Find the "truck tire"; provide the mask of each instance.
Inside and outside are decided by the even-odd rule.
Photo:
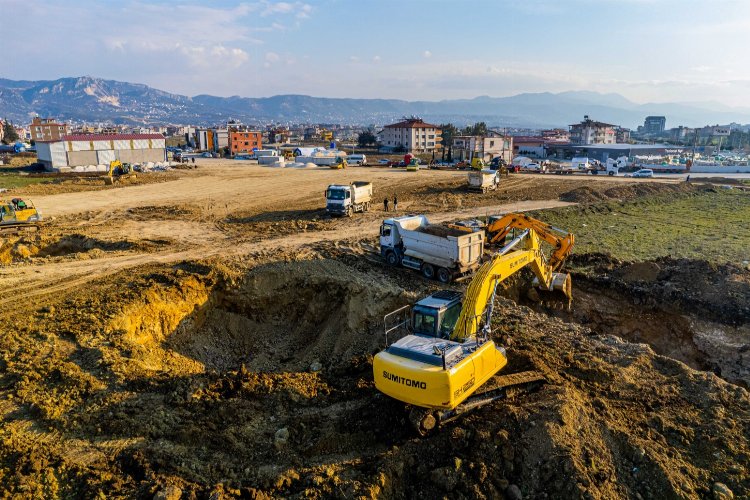
[[[392,251],[390,251],[386,253],[386,261],[389,265],[394,266],[398,266],[399,264],[399,259],[396,253]]]
[[[451,282],[452,280],[452,275],[451,271],[446,268],[440,267],[437,271],[437,278],[441,283],[445,283],[446,284]]]
[[[365,202],[364,207],[364,212],[365,212],[369,211],[370,207],[370,202]]]
[[[615,175],[614,171],[610,171],[608,174],[609,176],[613,176]]]
[[[351,206],[350,205],[347,209],[346,214],[347,217],[352,217],[352,215],[353,211]]]
[[[423,276],[428,279],[434,279],[435,275],[435,270],[434,268],[431,264],[427,263],[423,263],[421,271]]]

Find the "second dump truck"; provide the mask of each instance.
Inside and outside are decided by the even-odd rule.
[[[485,193],[488,191],[497,189],[499,182],[499,178],[500,174],[499,171],[487,169],[482,169],[480,170],[473,170],[468,173],[467,181],[469,190]]]
[[[327,213],[331,214],[351,216],[355,212],[365,212],[369,210],[372,201],[373,189],[371,182],[360,181],[356,181],[349,184],[335,184],[329,185],[325,192],[326,198],[326,209]]]
[[[485,236],[483,231],[470,233],[439,225],[431,225],[424,215],[415,215],[391,218],[384,220],[380,232],[380,240],[381,254],[389,265],[401,266],[419,271],[428,279],[437,279],[441,282],[448,283],[461,276],[472,272],[480,266],[483,253]]]

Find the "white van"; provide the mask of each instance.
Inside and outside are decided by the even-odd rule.
[[[351,155],[347,155],[346,160],[347,158],[347,163],[351,165],[367,165],[367,160],[366,155],[362,154],[349,154]]]

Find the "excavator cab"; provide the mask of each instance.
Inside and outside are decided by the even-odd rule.
[[[443,290],[435,293],[417,302],[412,309],[411,330],[414,334],[445,339],[449,338],[454,329],[462,308],[461,298],[463,294],[450,290]]]

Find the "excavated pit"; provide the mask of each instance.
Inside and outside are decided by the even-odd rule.
[[[747,272],[737,268],[710,269],[702,262],[663,260],[616,265],[607,270],[597,269],[598,275],[577,275],[574,279],[574,299],[571,311],[535,308],[570,323],[580,324],[600,335],[614,335],[630,342],[647,344],[657,353],[682,362],[696,370],[710,371],[730,382],[746,388],[750,387],[750,328],[746,321],[750,290]],[[682,289],[681,283],[689,283],[690,291]]]
[[[248,370],[258,372],[308,371],[312,365],[320,365],[317,370],[346,362],[356,356],[371,353],[382,344],[382,316],[405,302],[402,289],[354,270],[334,261],[316,260],[268,264],[256,267],[240,278],[211,287],[194,280],[181,283],[179,287],[157,288],[141,303],[127,309],[111,323],[113,329],[127,331],[125,337],[130,342],[134,359],[148,369],[180,369],[189,372],[238,370],[243,366]]]

